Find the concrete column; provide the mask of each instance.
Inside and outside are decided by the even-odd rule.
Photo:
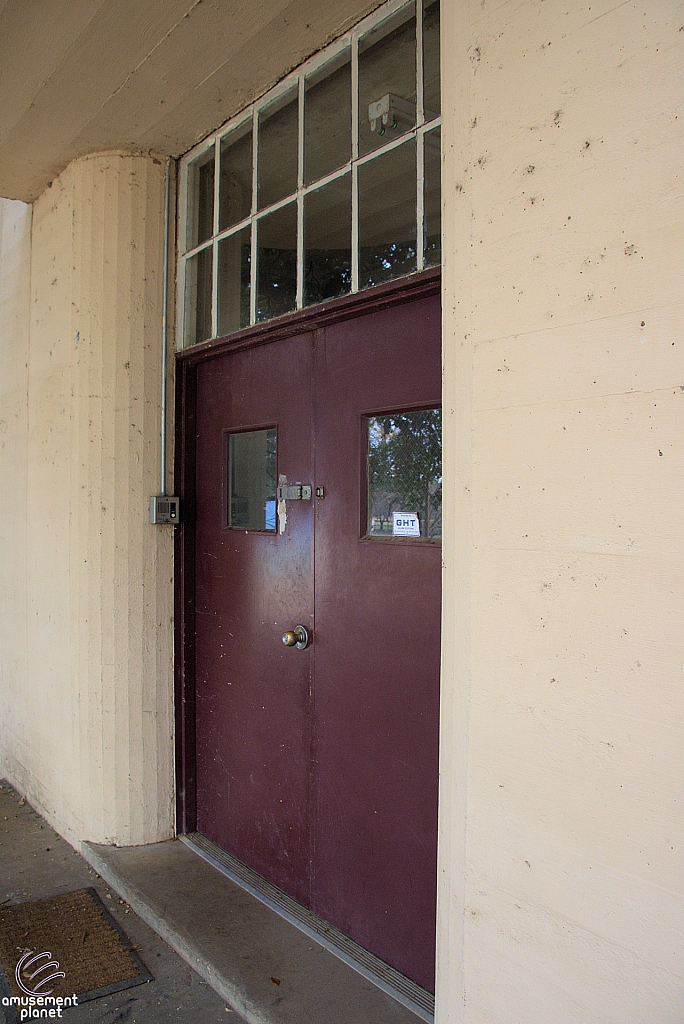
[[[69,839],[136,844],[167,838],[173,831],[172,618],[172,528],[154,528],[147,521],[148,495],[158,492],[164,165],[153,158],[103,153],[73,162],[34,205],[31,275],[31,310],[28,388],[27,577],[28,581],[27,698],[20,713],[27,742],[7,744],[6,773]]]
[[[681,86],[684,58],[681,3],[596,2],[559,5],[523,0],[515,5],[443,0],[444,222],[444,618],[437,994],[437,1024],[635,1024],[682,1020],[684,825],[681,798],[684,564],[681,468],[684,457],[684,382],[682,375],[684,236]]]
[[[27,539],[25,518],[27,475],[27,406],[30,296],[31,206],[19,202],[0,199],[0,635],[0,776],[10,749],[21,747],[25,742],[21,711],[26,696],[27,662],[26,630],[27,625],[26,545]]]
[[[471,120],[470,2],[442,2],[442,223],[443,245],[442,306],[443,328],[443,513],[442,662],[440,728],[440,772],[436,979],[436,1021],[440,1024],[456,1024],[464,1019],[464,920],[466,861],[466,818],[468,762],[468,731],[471,672],[472,502],[472,430],[473,354],[471,262],[472,258]]]

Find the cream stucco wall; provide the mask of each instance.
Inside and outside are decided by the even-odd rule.
[[[27,680],[27,585],[26,577],[27,533],[26,523],[28,411],[27,406],[30,302],[31,206],[2,199],[0,203],[0,775],[9,749],[23,739],[23,716],[21,710],[26,700]]]
[[[437,1024],[679,1024],[684,1017],[684,878],[682,650],[684,332],[682,163],[684,7],[680,1],[442,0],[444,144],[444,626],[438,935]],[[146,524],[146,497],[157,490],[162,167],[149,158],[111,154],[78,160],[35,202],[29,259],[30,210],[4,204],[0,210],[2,558],[0,597],[2,770],[73,840],[147,842],[171,832],[171,533]]]
[[[19,345],[8,383],[16,393],[17,418],[12,451],[5,450],[3,467],[18,478],[15,501],[3,500],[3,522],[13,523],[18,547],[3,577],[3,612],[9,606],[13,613],[3,633],[3,692],[2,771],[69,839],[142,844],[172,835],[172,528],[152,528],[147,521],[148,495],[158,493],[161,293],[164,165],[150,158],[106,154],[74,161],[34,205],[30,265],[31,290],[28,344]],[[3,326],[3,349],[12,349],[12,337]],[[26,600],[25,617],[15,606]]]
[[[684,453],[684,192],[682,175],[684,12],[682,3],[528,0],[516,3],[444,2],[445,204],[444,332],[445,336],[445,607],[438,995],[438,1023],[499,1024],[676,1024],[684,1019],[684,710],[682,469]]]

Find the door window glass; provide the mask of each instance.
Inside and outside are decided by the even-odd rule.
[[[368,418],[367,479],[367,535],[373,537],[407,537],[440,538],[442,515],[442,426],[441,409],[426,409],[412,412],[391,413]]]
[[[255,531],[276,531],[276,428],[263,429],[230,434],[228,449],[228,508],[227,523],[229,527]]]

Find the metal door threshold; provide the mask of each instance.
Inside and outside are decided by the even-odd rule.
[[[434,1022],[434,996],[305,908],[198,832],[177,836],[182,842],[246,891],[317,942],[361,975],[429,1024]]]

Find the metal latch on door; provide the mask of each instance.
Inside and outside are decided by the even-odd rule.
[[[312,486],[304,485],[300,483],[296,483],[292,485],[281,484],[277,486],[277,502],[285,501],[311,500],[312,494]]]

